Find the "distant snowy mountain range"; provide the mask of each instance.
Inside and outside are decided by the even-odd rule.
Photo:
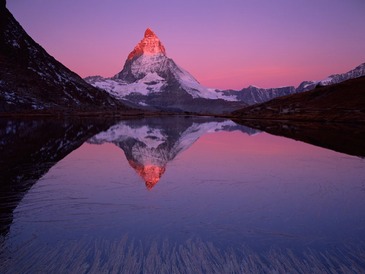
[[[220,113],[232,111],[245,106],[265,102],[277,97],[305,91],[315,88],[316,86],[329,85],[357,77],[365,76],[365,63],[354,69],[346,73],[329,76],[327,79],[320,81],[306,81],[302,83],[296,88],[292,86],[277,88],[261,88],[253,86],[239,90],[222,90],[204,87],[190,74],[185,70],[177,65],[172,59],[167,57],[165,48],[157,36],[151,29],[147,29],[142,39],[128,56],[122,71],[110,78],[104,78],[100,76],[93,76],[85,78],[87,82],[96,87],[105,90],[115,97],[121,100],[125,100],[133,106],[162,109],[170,109],[184,111]]]
[[[340,83],[347,80],[358,78],[364,76],[365,76],[365,63],[363,63],[352,70],[342,74],[336,74],[329,76],[326,79],[318,81],[305,81],[300,84],[296,90],[296,92],[300,92],[307,91],[311,90],[317,87],[323,86],[327,86]]]
[[[209,118],[197,117],[193,118],[179,117],[151,118],[128,121],[130,120],[123,121],[111,127],[106,131],[100,133],[91,138],[88,142],[94,144],[113,143],[123,150],[130,165],[145,182],[147,188],[150,189],[159,181],[166,169],[166,165],[176,157],[180,153],[186,150],[204,134],[222,131],[231,131],[238,130],[250,135],[258,133],[259,131],[243,126],[235,124],[234,121]]]

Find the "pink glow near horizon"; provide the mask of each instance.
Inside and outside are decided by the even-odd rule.
[[[204,85],[210,87],[239,89],[252,84],[263,87],[275,87],[289,85],[297,85],[304,80],[320,80],[331,74],[345,72],[364,62],[365,36],[365,1],[344,1],[340,0],[300,1],[283,0],[273,1],[244,1],[240,0],[224,1],[194,1],[190,0],[174,2],[160,0],[127,2],[114,0],[104,1],[90,0],[66,1],[51,1],[31,0],[29,1],[8,1],[7,6],[26,31],[53,56],[82,77],[93,75],[112,76],[121,70],[128,55],[142,38],[146,28],[150,27],[157,35],[165,46],[167,55]]]

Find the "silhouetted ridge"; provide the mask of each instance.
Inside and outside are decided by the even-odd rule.
[[[0,112],[29,111],[51,111],[55,110],[72,112],[79,111],[110,110],[128,110],[121,102],[116,100],[104,91],[96,89],[87,83],[79,76],[67,68],[51,56],[27,34],[5,6],[6,2],[2,0],[0,10]]]
[[[0,8],[5,8],[6,6],[6,0],[0,0]]]

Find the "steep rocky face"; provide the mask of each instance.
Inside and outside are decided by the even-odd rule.
[[[127,100],[144,107],[151,107],[155,109],[179,111],[219,113],[226,112],[245,106],[245,104],[237,101],[234,97],[227,96],[217,90],[204,87],[189,73],[177,65],[172,59],[167,57],[165,48],[155,33],[151,30],[147,29],[142,39],[128,56],[122,71],[111,78],[91,77],[84,78],[86,81],[96,87],[102,88],[117,98]]]
[[[171,61],[166,56],[166,52],[164,47],[159,39],[152,30],[148,28],[145,32],[144,37],[136,46],[133,50],[128,56],[124,66],[123,70],[114,77],[115,79],[119,79],[123,80],[128,83],[132,83],[138,80],[142,79],[148,74],[153,74],[155,73],[166,79],[168,76],[168,71],[167,67],[169,66]],[[151,80],[156,80],[154,79],[159,77],[156,75],[152,75]]]
[[[114,80],[121,80],[131,85],[124,88],[124,94],[129,93],[141,93],[145,95],[158,92],[176,90],[189,96],[189,98],[197,98],[218,99],[223,96],[212,89],[208,89],[204,87],[189,73],[177,65],[172,59],[167,57],[165,48],[155,33],[151,30],[147,29],[142,40],[137,45],[131,53],[129,54],[122,71],[113,77]],[[136,89],[130,90],[127,89],[134,85]]]
[[[26,33],[19,23],[14,18],[5,6],[5,1],[1,1],[0,10],[0,112],[57,110],[76,111],[111,110],[128,110],[123,104],[113,98],[104,91],[96,89],[87,83],[76,74],[68,69],[50,55]]]
[[[134,49],[128,56],[127,60],[130,60],[135,59],[141,56],[142,55],[152,55],[159,54],[166,55],[165,47],[164,47],[159,39],[156,35],[152,30],[148,28],[145,32],[144,37],[137,45]]]

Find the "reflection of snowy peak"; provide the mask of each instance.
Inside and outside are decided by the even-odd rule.
[[[254,130],[238,126],[233,122],[229,120],[197,119],[177,118],[153,118],[135,121],[123,121],[111,127],[106,131],[98,134],[89,140],[90,143],[99,144],[106,142],[113,143],[122,148],[130,164],[145,181],[148,188],[153,187],[158,181],[165,171],[167,163],[173,160],[178,154],[187,149],[204,134],[226,130],[234,130],[238,129],[249,132],[249,134],[256,132]]]
[[[175,128],[172,126],[168,129],[170,121],[179,122],[179,120],[171,120],[160,118],[152,120],[160,122],[152,125],[147,124],[134,125],[134,121],[123,121],[111,127],[106,131],[99,133],[88,141],[91,143],[100,144],[106,142],[113,143],[121,147],[125,152],[130,151],[134,161],[142,164],[165,165],[176,157],[177,154],[187,149],[198,139],[205,134],[220,131],[232,127],[236,127],[236,124],[230,120],[220,121],[198,122],[190,121],[181,125],[182,127]],[[165,120],[168,124],[162,124]],[[144,122],[147,122],[152,119],[148,119]]]

